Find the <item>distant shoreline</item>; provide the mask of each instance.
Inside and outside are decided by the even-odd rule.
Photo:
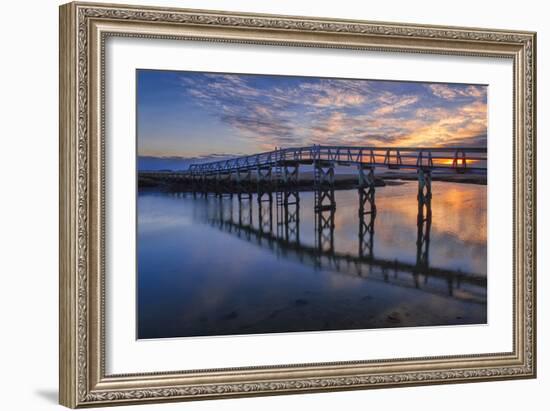
[[[432,173],[432,181],[450,182],[457,183],[468,184],[483,185],[487,185],[487,176],[480,174],[470,174],[448,173]],[[404,173],[382,173],[376,176],[386,180],[397,180],[416,181],[417,178],[416,174]]]
[[[189,183],[181,181],[172,181],[159,177],[159,173],[138,172],[138,190],[150,190],[155,189],[168,192],[181,191],[193,191]],[[464,184],[487,185],[487,176],[480,174],[473,174],[443,173],[439,172],[437,173],[432,173],[432,181],[458,183]],[[390,172],[375,173],[375,186],[380,187],[398,185],[404,184],[407,181],[417,181],[417,175],[413,173],[394,171]],[[334,175],[334,189],[338,190],[353,189],[358,188],[358,178],[356,174],[344,173]],[[313,191],[313,171],[309,171],[300,173],[298,181],[295,187],[298,191]],[[229,183],[225,185],[224,192],[235,193],[239,191]],[[247,191],[252,191],[256,186],[256,182],[253,176]]]

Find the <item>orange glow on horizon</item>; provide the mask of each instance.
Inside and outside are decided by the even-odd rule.
[[[435,165],[443,165],[452,166],[455,160],[454,158],[450,158],[446,159],[434,159],[433,161]],[[461,158],[456,159],[458,167],[459,166],[465,163],[464,162],[468,165],[469,164],[474,164],[480,160],[474,159],[466,159],[464,160]]]

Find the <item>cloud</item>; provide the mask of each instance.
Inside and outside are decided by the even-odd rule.
[[[314,103],[313,105],[317,107],[321,107],[325,108],[330,107],[334,107],[339,108],[349,106],[356,106],[360,105],[365,102],[365,96],[358,94],[348,94],[348,93],[333,89],[329,89],[325,91],[324,96],[320,96]]]
[[[431,84],[427,87],[429,87],[433,94],[438,97],[448,100],[452,100],[458,98],[481,98],[486,96],[486,86],[477,86],[471,85],[467,86],[461,85],[453,85],[453,86],[441,84]]]
[[[465,141],[470,138],[474,139],[478,138],[477,142],[481,142],[478,137],[487,134],[487,105],[478,101],[471,103],[467,103],[456,108],[438,108],[434,110],[421,109],[417,111],[416,124],[409,124],[410,132],[401,138],[401,144],[414,146],[427,145],[426,142],[436,146],[458,146],[465,145]]]
[[[202,108],[218,121],[238,132],[239,138],[260,150],[272,150],[275,146],[282,147],[316,144],[414,146],[468,144],[468,139],[480,144],[486,141],[487,125],[486,86],[456,85],[333,79],[192,73],[181,77],[181,84],[184,97]]]
[[[414,104],[419,101],[419,96],[402,96],[404,97],[399,97],[393,101],[389,101],[383,105],[379,108],[373,111],[373,115],[377,116],[381,116],[396,112],[406,107]]]

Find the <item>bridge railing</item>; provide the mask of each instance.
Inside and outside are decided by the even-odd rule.
[[[212,174],[265,167],[269,167],[289,161],[305,162],[322,161],[333,162],[339,164],[357,164],[377,166],[385,166],[389,168],[419,168],[469,170],[487,170],[487,149],[479,147],[468,148],[458,147],[378,147],[330,146],[312,145],[314,146],[283,148],[267,152],[200,164],[192,164],[186,172],[190,174]]]

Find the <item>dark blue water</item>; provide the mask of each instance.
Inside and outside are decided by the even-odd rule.
[[[300,192],[298,220],[278,226],[275,197],[270,221],[268,204],[264,204],[261,225],[256,199],[252,198],[252,213],[247,202],[239,203],[236,197],[220,199],[213,196],[204,199],[186,195],[155,192],[140,192],[138,199],[138,338],[154,338],[378,328],[486,323],[486,186],[440,182],[433,182],[432,214],[428,245],[419,241],[417,185],[414,181],[376,189],[376,216],[372,224],[374,235],[359,238],[358,194],[356,190],[337,191],[333,233],[324,233],[324,241],[319,241],[314,212],[314,193]]]

